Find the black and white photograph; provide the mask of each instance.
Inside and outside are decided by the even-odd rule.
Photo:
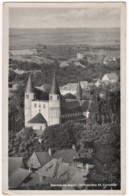
[[[125,133],[124,121],[121,120],[124,118],[124,77],[125,61],[121,59],[124,58],[124,44],[123,37],[124,19],[125,3],[119,3],[26,3],[5,3],[5,11],[8,16],[6,19],[7,23],[6,31],[8,38],[5,42],[6,50],[5,56],[7,64],[4,70],[7,87],[6,91],[7,95],[8,109],[6,115],[7,120],[5,122],[7,128],[5,145],[7,149],[6,156],[7,167],[8,189],[13,193],[16,191],[43,191],[54,191],[64,191],[80,193],[80,191],[107,191],[112,192],[124,190],[124,164],[125,158],[123,157]]]

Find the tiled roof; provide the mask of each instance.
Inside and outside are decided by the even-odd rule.
[[[54,76],[52,84],[50,91],[50,94],[56,94],[60,95],[60,92],[58,84],[55,73]]]
[[[25,91],[27,93],[34,93],[34,87],[31,80],[31,74],[30,74],[28,79]]]
[[[49,152],[35,152],[38,159],[41,165],[42,166],[49,162],[51,159],[51,158],[48,153]]]
[[[19,168],[23,168],[24,166],[23,161],[23,157],[9,157],[9,175],[11,175],[15,170]]]
[[[37,174],[43,176],[47,177],[52,178],[55,176],[55,173],[58,161],[57,159],[52,159],[51,161],[47,163],[47,164],[37,171],[36,172]]]
[[[45,119],[41,113],[40,112],[30,120],[29,119],[28,123],[38,123],[42,124],[47,123]]]
[[[68,100],[67,102],[67,100],[63,102],[61,108],[61,113],[62,115],[65,114],[75,113],[82,112],[89,110],[91,103],[91,101],[87,100],[78,100],[80,101],[76,100]]]
[[[18,188],[23,182],[30,174],[28,170],[20,168],[17,169],[13,172],[9,178],[9,187],[12,188]]]
[[[62,149],[64,150],[59,150],[54,153],[52,157],[58,159],[62,158],[62,161],[66,163],[72,164],[74,162],[73,159],[74,158],[79,158],[79,156],[76,150],[70,149]]]
[[[92,101],[86,100],[81,100],[79,101],[80,105],[80,106],[83,112],[85,111],[89,111]]]
[[[40,181],[39,174],[35,173],[32,173],[29,177],[28,179],[27,186],[34,186],[38,184],[39,184],[39,179]],[[45,178],[47,179],[43,179],[43,184],[61,184],[65,183],[64,180],[55,178]]]
[[[70,121],[83,122],[85,123],[86,121],[86,117],[83,115],[78,115],[80,116],[76,116],[64,118],[62,116],[62,118],[61,122],[64,123],[68,121],[69,120]]]

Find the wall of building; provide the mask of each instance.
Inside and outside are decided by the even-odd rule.
[[[31,112],[31,116],[33,117],[39,113],[39,110],[40,112],[48,123],[48,101],[44,101],[40,100],[41,101],[35,100],[31,102],[31,108],[32,108]]]
[[[25,117],[25,125],[26,127],[27,123],[31,118],[32,117],[31,112],[32,111],[31,104],[32,100],[35,98],[35,94],[33,93],[25,93],[24,107],[25,107],[24,113]]]
[[[46,124],[36,123],[27,123],[27,127],[32,127],[34,131],[35,130],[40,130],[44,131],[46,127]]]

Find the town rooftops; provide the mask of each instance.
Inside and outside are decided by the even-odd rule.
[[[51,159],[51,158],[48,153],[49,152],[35,152],[38,159],[41,165],[42,166],[49,162]]]
[[[53,155],[53,158],[60,159],[61,158],[63,162],[71,164],[75,161],[72,159],[77,158],[75,159],[79,158],[79,156],[76,150],[72,149],[62,149],[64,150],[60,150],[56,151]]]
[[[28,79],[25,91],[25,93],[34,93],[35,89],[34,91],[34,87],[31,80],[31,74],[30,74]]]
[[[29,165],[27,166],[30,166],[34,159],[35,159],[36,166],[34,167],[37,168],[41,167],[43,166],[48,163],[48,162],[54,158],[57,159],[62,159],[62,161],[66,163],[71,164],[75,161],[73,160],[74,158],[77,159],[79,158],[79,156],[76,150],[72,149],[65,149],[63,150],[58,150],[52,154],[51,152],[51,156],[48,151],[40,152],[33,152],[33,153],[30,157],[27,164]],[[31,161],[32,158],[32,162]]]
[[[23,157],[9,157],[9,175],[11,175],[16,169],[20,168],[24,168]]]
[[[60,95],[60,92],[58,84],[55,73],[54,75],[52,85],[50,90],[50,94],[56,94]]]
[[[28,123],[37,123],[42,124],[47,123],[45,119],[41,113],[40,112],[30,120],[29,119]]]
[[[62,104],[61,108],[61,112],[62,114],[66,114],[75,113],[88,111],[90,107],[91,103],[91,101],[87,100],[74,100],[70,99],[72,100],[65,100]]]
[[[47,163],[47,164],[37,171],[36,172],[37,174],[45,177],[53,178],[56,174],[57,173],[55,173],[57,169],[57,165],[58,161],[57,159],[52,159],[51,161]]]
[[[17,169],[13,172],[9,178],[9,187],[12,188],[18,188],[23,182],[30,174],[29,170],[23,169],[24,168],[19,168]]]

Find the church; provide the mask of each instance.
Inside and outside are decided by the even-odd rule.
[[[49,100],[40,100],[36,99],[36,95],[32,80],[31,75],[29,76],[26,87],[25,91],[24,104],[25,127],[32,127],[34,131],[35,130],[39,131],[43,133],[44,129],[48,126],[64,123],[65,122],[71,120],[78,122],[81,122],[86,123],[86,119],[89,117],[90,111],[91,100],[83,100],[82,93],[82,91],[80,83],[78,83],[76,93],[76,99],[64,99],[60,92],[59,86],[57,80],[55,73],[54,75],[51,87],[49,93]]]

